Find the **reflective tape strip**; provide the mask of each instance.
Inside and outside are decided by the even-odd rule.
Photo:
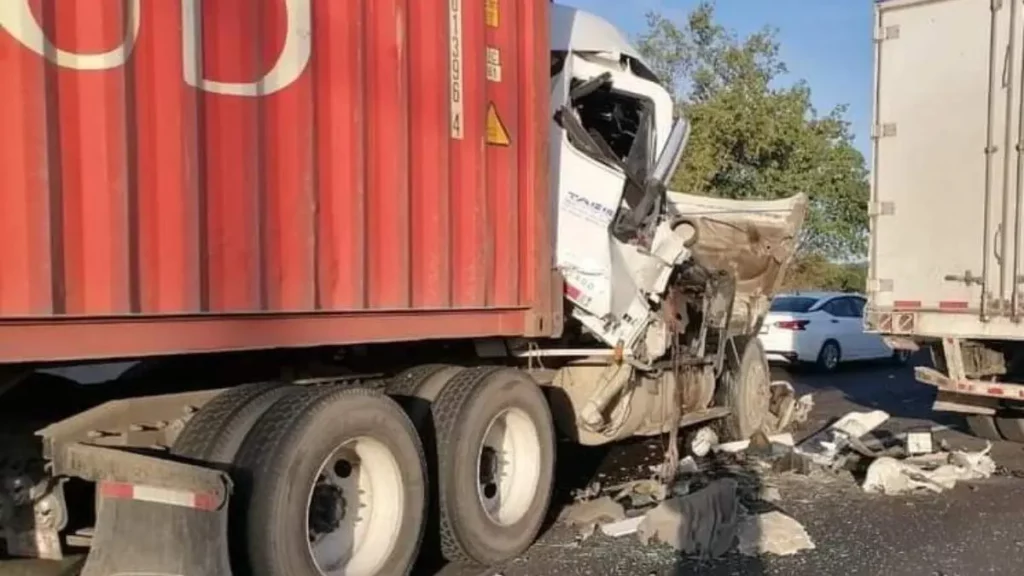
[[[195,509],[211,511],[217,508],[218,498],[213,494],[201,493],[150,486],[111,482],[102,482],[100,486],[100,493],[105,498],[143,501]]]
[[[969,305],[967,301],[939,301],[939,308],[942,310],[964,310],[968,309]]]
[[[921,301],[903,300],[898,300],[893,302],[893,307],[897,309],[917,309],[922,307]]]

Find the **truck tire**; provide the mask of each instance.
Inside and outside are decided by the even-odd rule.
[[[453,377],[464,369],[463,367],[443,364],[430,364],[413,367],[401,373],[390,381],[386,388],[387,394],[393,397],[404,409],[421,435],[426,431],[424,425],[430,421],[430,406],[444,387]],[[428,438],[423,438],[424,443],[428,442]]]
[[[245,574],[253,576],[321,576],[329,573],[350,576],[409,575],[421,545],[427,502],[425,463],[421,443],[410,421],[397,404],[377,390],[332,386],[307,390],[281,398],[258,421],[245,440],[235,462],[239,496],[245,503],[235,509],[234,525],[243,527],[245,542],[235,541],[234,551]]]
[[[172,449],[172,454],[218,464],[231,464],[235,457],[245,437],[261,415],[281,397],[299,388],[279,383],[255,383],[230,389],[220,394],[204,406],[191,418],[177,438]]]
[[[716,405],[730,407],[732,412],[719,423],[720,434],[725,441],[746,440],[763,428],[770,413],[771,392],[770,387],[770,371],[763,346],[757,337],[739,336],[733,338],[735,353],[732,345],[726,350],[725,366],[716,391]]]
[[[1024,418],[1018,413],[1005,416],[996,416],[995,421],[996,425],[1002,437],[1009,441],[1017,443],[1024,443]]]
[[[998,441],[1003,439],[997,426],[996,421],[994,416],[986,415],[972,414],[965,417],[968,427],[971,433],[979,438],[989,440]]]
[[[530,376],[519,370],[501,368],[480,367],[462,370],[444,388],[431,407],[436,432],[438,509],[440,517],[441,552],[453,563],[491,565],[514,558],[531,546],[541,528],[551,498],[555,461],[554,423],[545,396]]]

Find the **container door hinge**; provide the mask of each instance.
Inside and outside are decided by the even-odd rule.
[[[891,25],[876,28],[874,40],[877,42],[881,42],[889,40],[895,40],[900,38],[900,25]]]
[[[991,0],[990,7],[992,11],[997,11],[1002,9],[1003,5],[1003,0]]]
[[[873,125],[871,129],[871,138],[876,139],[890,137],[895,137],[898,132],[896,123],[886,123],[879,125]]]
[[[890,279],[868,278],[867,283],[867,291],[869,294],[873,294],[885,292],[893,292],[893,281]]]
[[[875,202],[870,204],[868,210],[869,217],[878,216],[889,216],[895,214],[895,207],[894,202],[888,201],[890,202]]]

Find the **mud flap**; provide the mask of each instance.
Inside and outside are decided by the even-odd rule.
[[[63,458],[54,461],[56,473],[97,481],[97,516],[91,551],[80,576],[230,576],[227,534],[227,506],[230,484],[227,474],[220,471],[121,450],[74,443],[63,450]]]

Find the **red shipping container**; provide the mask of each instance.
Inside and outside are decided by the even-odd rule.
[[[549,0],[2,0],[0,9],[0,221],[0,362],[122,357],[187,352],[503,335],[548,335],[560,330],[561,301],[551,260],[547,165]]]

